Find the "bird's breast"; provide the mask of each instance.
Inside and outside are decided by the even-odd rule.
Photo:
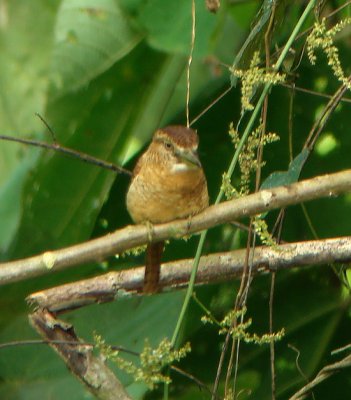
[[[202,169],[198,168],[189,169],[183,168],[174,168],[167,171],[156,167],[152,168],[141,168],[132,180],[127,195],[127,208],[133,219],[137,223],[148,221],[152,223],[161,223],[171,221],[175,219],[187,217],[198,213],[208,206],[208,194],[206,180]]]

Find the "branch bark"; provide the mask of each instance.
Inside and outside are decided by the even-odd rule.
[[[29,316],[30,323],[35,329],[61,357],[70,370],[97,399],[104,400],[131,400],[123,386],[110,369],[106,365],[102,357],[93,355],[93,347],[82,344],[76,335],[72,326],[64,322],[57,319],[46,310],[39,310]],[[55,343],[49,343],[52,341],[56,341]],[[62,341],[62,343],[58,343],[57,341]]]
[[[152,241],[157,241],[180,237],[219,225],[223,223],[246,217],[255,215],[279,208],[323,197],[332,197],[351,190],[351,169],[336,173],[317,177],[286,186],[279,187],[261,191],[251,195],[212,206],[190,220],[178,220],[165,224],[154,226],[151,231],[146,225],[129,226],[102,237],[59,250],[49,251],[39,255],[25,259],[0,264],[0,285],[18,281],[64,269],[89,262],[102,261],[108,257],[124,251],[150,242],[150,232],[152,236]]]
[[[132,269],[109,273],[93,278],[63,285],[31,294],[26,300],[36,307],[44,308],[56,313],[61,313],[92,304],[112,301],[119,297],[135,295],[139,295],[143,285],[144,267],[137,267]],[[286,269],[301,266],[326,264],[335,262],[346,263],[351,261],[351,236],[339,238],[280,245],[275,248],[267,247],[259,247],[255,248],[252,260],[252,270],[253,274]],[[232,252],[212,254],[201,258],[197,278],[197,285],[241,278],[246,261],[246,248]],[[180,289],[187,286],[192,267],[193,259],[189,259],[166,263],[161,266],[160,289],[166,291]]]

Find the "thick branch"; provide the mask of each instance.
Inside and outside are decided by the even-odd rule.
[[[67,366],[71,371],[96,398],[103,400],[131,400],[122,385],[111,370],[106,365],[102,356],[93,356],[93,350],[91,346],[86,346],[80,342],[74,331],[73,327],[66,323],[58,320],[46,310],[39,310],[33,314],[29,318],[32,325],[35,329],[50,345],[61,357]]]
[[[40,308],[46,308],[53,312],[63,312],[91,304],[112,301],[119,297],[137,295],[142,288],[144,275],[144,267],[109,273],[93,278],[52,288],[32,294],[27,299],[30,303]],[[351,261],[351,237],[338,238],[281,245],[275,248],[267,247],[257,247],[254,251],[252,266],[253,274],[269,272],[271,270],[278,270],[307,265],[318,265],[336,262],[346,263]],[[225,253],[220,253],[202,257],[197,276],[197,284],[225,281],[241,277],[246,261],[246,249]],[[192,266],[192,259],[162,264],[161,268],[160,285],[160,290],[166,290],[183,288],[187,285]]]
[[[179,237],[219,225],[223,223],[266,212],[275,209],[323,197],[332,197],[351,190],[351,170],[346,170],[335,174],[326,175],[303,181],[287,186],[283,186],[258,192],[245,197],[229,201],[210,207],[190,220],[178,220],[165,224],[154,226],[152,230],[152,240],[156,241]],[[144,225],[128,226],[111,234],[73,246],[58,250],[46,252],[40,255],[21,260],[0,264],[0,284],[18,281],[85,263],[104,260],[108,257],[124,251],[128,249],[148,243],[150,239],[150,228]]]

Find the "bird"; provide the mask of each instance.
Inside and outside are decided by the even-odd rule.
[[[172,221],[178,219],[191,217],[203,211],[209,204],[209,198],[206,178],[197,152],[199,140],[196,130],[180,125],[173,125],[156,130],[149,146],[138,160],[134,168],[130,184],[127,191],[126,200],[127,209],[134,223],[158,224]],[[158,291],[161,260],[164,247],[164,240],[147,244],[145,263],[145,271],[143,289],[143,294],[151,294]]]

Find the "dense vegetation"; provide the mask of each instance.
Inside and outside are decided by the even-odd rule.
[[[191,39],[191,0],[53,0],[2,0],[0,4],[0,134],[51,142],[53,138],[35,113],[40,113],[52,128],[58,143],[130,169],[156,129],[167,124],[185,124],[187,70]],[[312,128],[333,94],[344,84],[350,71],[350,1],[223,1],[217,13],[209,13],[203,0],[196,0],[196,36],[190,75],[190,120],[212,105],[193,125],[200,137],[200,156],[206,173],[212,204],[223,187],[229,198],[255,191],[268,176],[277,171],[288,171],[290,162],[297,157],[298,175],[282,178],[281,184],[351,168],[350,100],[336,100],[330,118],[323,121],[308,154],[302,151]],[[310,380],[325,366],[345,357],[349,349],[333,356],[331,352],[350,343],[350,288],[345,265],[335,264],[285,270],[256,276],[250,284],[244,321],[253,320],[241,339],[235,388],[237,399],[287,399]],[[0,262],[23,258],[78,243],[107,233],[131,223],[125,207],[125,195],[129,178],[48,150],[0,141]],[[241,226],[229,223],[209,230],[203,250],[204,254],[232,250],[265,243],[273,247],[275,242],[297,242],[350,235],[351,221],[351,193],[286,208],[280,225],[276,224],[279,210],[264,215],[265,223],[244,219]],[[62,318],[73,324],[79,337],[91,343],[96,332],[105,342],[139,352],[144,348],[146,338],[154,348],[166,337],[171,339],[184,297],[183,290],[141,298],[127,298],[70,312]],[[19,345],[0,349],[0,398],[5,399],[75,399],[90,398],[85,388],[72,376],[58,356],[46,345]],[[234,307],[240,281],[204,285],[195,289],[198,302],[192,300],[181,331],[182,343],[191,342],[191,352],[177,365],[212,390],[225,335],[218,334],[221,327],[201,321],[205,306],[216,320],[222,321]],[[24,298],[35,291],[143,263],[143,256],[129,255],[9,284],[0,289],[0,343],[38,339],[28,322],[29,307]],[[350,369],[345,368],[313,389],[316,399],[345,399],[351,391]],[[209,392],[192,380],[172,371],[169,397],[180,400],[212,398]],[[257,132],[244,148],[232,177],[225,174],[265,84],[273,86],[250,132]],[[273,297],[272,332],[286,332],[275,344],[275,396],[272,392],[271,348],[269,344],[244,343],[254,332],[259,338],[270,331],[270,301]],[[166,248],[164,260],[194,257],[198,243],[198,235],[186,240],[172,240]],[[116,371],[132,398],[163,398],[163,383],[150,393],[144,383],[134,382],[132,376]],[[304,21],[277,71],[274,66],[308,5],[315,5]],[[228,368],[230,345],[219,384],[218,398],[224,398],[225,374]],[[319,24],[307,45],[306,38],[318,20]],[[226,399],[232,398],[233,382],[231,378]],[[266,135],[264,150],[258,137]]]

